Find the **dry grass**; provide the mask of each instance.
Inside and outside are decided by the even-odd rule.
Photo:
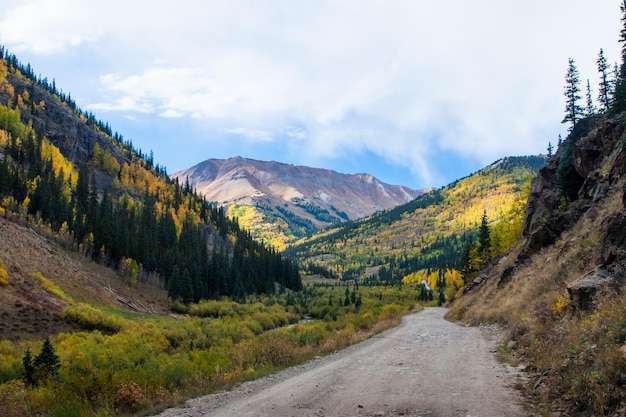
[[[548,408],[548,404],[561,403],[561,407],[577,412],[599,415],[614,412],[626,398],[626,362],[620,349],[626,341],[626,300],[614,294],[606,294],[597,297],[591,311],[578,311],[571,305],[566,288],[568,284],[596,267],[595,259],[601,243],[599,235],[607,219],[623,210],[621,193],[616,193],[591,210],[553,245],[537,253],[516,269],[510,281],[499,289],[498,280],[504,270],[512,265],[520,248],[487,272],[488,279],[479,288],[457,300],[448,315],[451,319],[474,323],[501,323],[506,330],[501,352],[507,360],[525,365],[539,375],[545,374],[536,387],[537,378],[532,381],[526,392]]]
[[[0,335],[7,340],[34,340],[41,339],[47,335],[75,330],[61,318],[63,311],[71,301],[86,303],[106,307],[122,307],[119,300],[135,300],[155,312],[167,312],[167,292],[151,286],[143,285],[138,290],[128,289],[124,280],[114,271],[97,264],[76,253],[67,251],[46,237],[46,232],[42,230],[34,230],[0,218],[0,261],[5,267],[0,269],[0,289],[3,301],[0,305]],[[5,270],[7,284],[2,286],[3,278]]]

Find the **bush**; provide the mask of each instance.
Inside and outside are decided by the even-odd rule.
[[[143,391],[139,385],[133,381],[129,383],[123,383],[119,385],[118,390],[113,399],[114,404],[117,409],[126,412],[133,412],[145,405],[146,401]]]
[[[52,281],[45,277],[39,272],[34,272],[36,273],[31,274],[31,278],[41,286],[44,290],[53,295],[69,303],[73,303],[72,298],[66,295],[63,290],[59,287]]]
[[[1,259],[0,260],[0,287],[5,286],[9,284],[9,280],[8,271],[7,271],[5,266]]]
[[[124,324],[124,320],[112,314],[105,314],[102,311],[83,303],[79,303],[78,305],[68,307],[62,314],[63,319],[71,323],[75,323],[85,330],[100,330],[107,333],[114,333],[120,331]]]

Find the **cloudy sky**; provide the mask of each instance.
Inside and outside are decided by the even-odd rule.
[[[594,98],[597,94],[598,75],[595,62],[601,47],[611,64],[619,60],[620,0],[439,0],[178,0],[93,0],[3,0],[0,10],[0,43],[61,89],[144,151],[153,150],[156,161],[173,173],[209,158],[245,157],[328,168],[346,173],[369,172],[385,182],[418,188],[443,185],[475,171],[503,156],[545,153],[548,142],[555,143],[568,127],[560,123],[564,115],[564,78],[569,57],[574,58],[584,84],[590,78]]]

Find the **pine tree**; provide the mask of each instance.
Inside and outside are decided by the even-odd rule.
[[[552,144],[551,143],[550,141],[547,148],[548,156],[549,157],[551,157],[553,153],[553,149],[554,149]]]
[[[593,101],[591,90],[590,81],[591,80],[587,79],[586,101],[586,112],[585,116],[589,117],[590,116],[594,115],[596,113],[596,109],[594,104]]]
[[[600,104],[600,111],[605,112],[611,107],[611,97],[613,93],[612,85],[609,76],[610,66],[607,61],[602,48],[600,51],[597,62],[598,67],[598,71],[600,74],[600,78],[598,99]]]
[[[571,123],[570,131],[572,131],[576,125],[578,121],[582,118],[584,110],[577,102],[581,99],[579,83],[580,83],[578,69],[576,68],[574,60],[570,57],[568,69],[566,76],[566,82],[564,94],[566,98],[565,116],[561,123]]]
[[[613,114],[618,114],[626,111],[626,0],[623,0],[621,6],[623,27],[620,32],[620,37],[619,41],[622,45],[622,61],[618,71],[616,65],[616,75],[614,91],[611,109],[610,112]]]
[[[443,290],[441,290],[439,291],[438,306],[442,306],[446,302],[446,298],[444,293]]]
[[[40,353],[34,358],[33,365],[37,376],[36,381],[50,377],[57,378],[60,365],[59,357],[55,353],[52,345],[48,336],[45,337]]]
[[[487,214],[485,209],[482,217],[481,224],[479,229],[478,242],[478,252],[481,259],[483,265],[487,264],[491,258],[491,240],[490,231],[488,223],[488,219]]]
[[[32,355],[28,346],[24,355],[22,361],[24,369],[23,378],[26,385],[33,386],[35,383],[35,368],[33,364],[33,360]]]
[[[362,305],[362,298],[360,293],[356,299],[355,303],[354,303],[356,308],[359,309]]]

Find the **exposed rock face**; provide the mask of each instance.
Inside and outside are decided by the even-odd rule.
[[[599,116],[582,126],[578,126],[533,180],[526,208],[523,227],[526,244],[514,264],[503,272],[498,282],[499,287],[505,285],[514,277],[516,268],[541,249],[555,243],[562,233],[583,220],[593,225],[592,235],[597,236],[597,242],[589,249],[592,261],[584,267],[588,272],[566,286],[573,306],[580,309],[587,309],[598,294],[613,291],[623,282],[626,268],[626,186],[622,178],[624,169],[624,149],[626,118],[622,116],[609,121],[600,121]],[[611,210],[603,212],[598,207],[607,207],[607,201],[612,201]]]
[[[62,154],[76,165],[80,165],[90,161],[93,155],[93,149],[96,143],[103,149],[107,150],[121,163],[129,160],[119,147],[114,146],[111,140],[86,124],[74,111],[54,97],[44,88],[38,84],[32,85],[28,84],[21,78],[9,72],[8,77],[16,92],[28,91],[33,102],[42,102],[46,104],[34,115],[29,112],[22,112],[22,117],[32,122],[34,128],[39,134],[48,138],[54,145],[58,147]],[[8,98],[5,93],[0,93],[6,96],[1,98],[4,103]]]
[[[255,206],[280,216],[288,210],[294,215],[310,222],[316,229],[332,223],[356,219],[368,216],[376,212],[409,202],[426,191],[414,190],[406,187],[385,184],[368,174],[347,175],[328,170],[234,157],[226,160],[210,159],[190,168],[173,174],[182,184],[188,179],[190,185],[209,200],[225,206],[236,204]]]
[[[595,118],[585,126],[581,126],[566,140],[533,181],[525,213],[523,233],[527,240],[526,247],[520,256],[520,260],[555,242],[562,232],[570,227],[591,209],[595,202],[616,191],[613,187],[622,175],[623,158],[622,142],[626,121],[622,118],[600,124]],[[573,198],[565,196],[559,186],[559,170],[568,162],[581,180]],[[569,146],[570,152],[564,151]]]

